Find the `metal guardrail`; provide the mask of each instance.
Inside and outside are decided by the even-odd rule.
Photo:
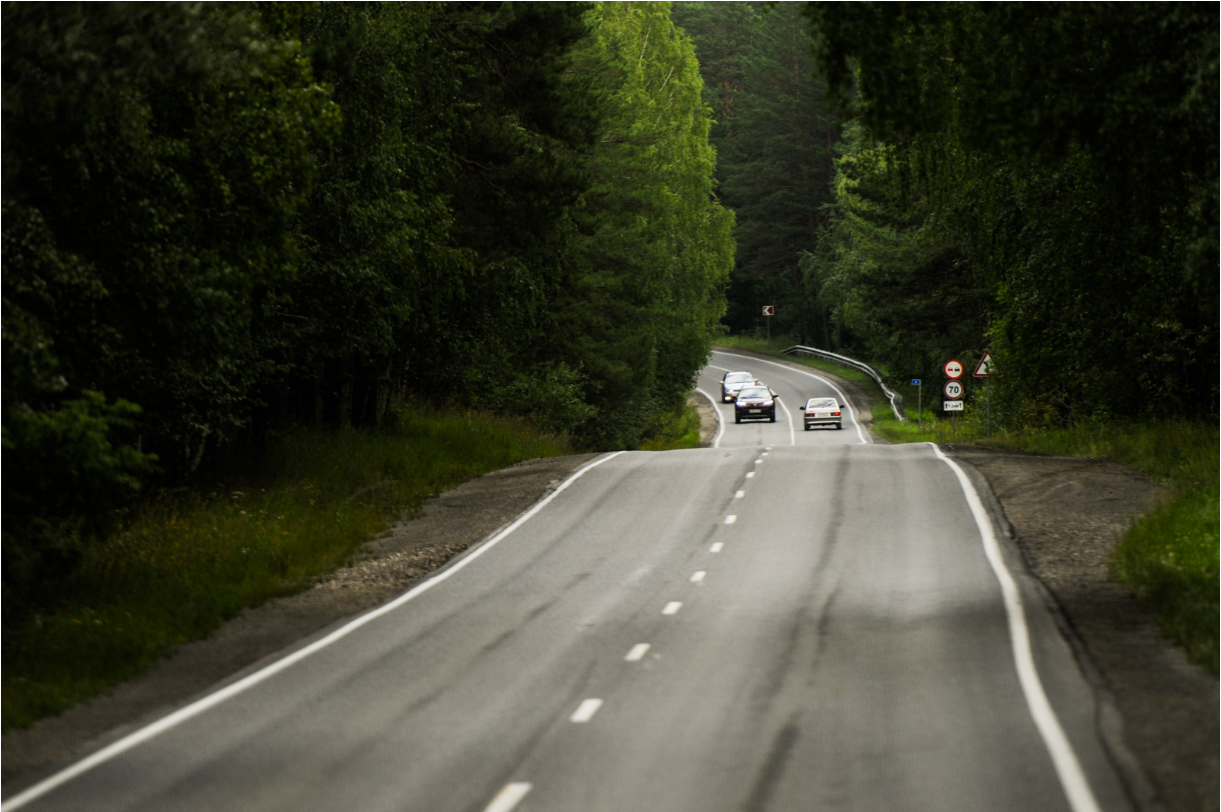
[[[858,370],[870,376],[879,386],[888,399],[896,418],[901,421],[906,420],[903,408],[902,396],[888,387],[884,382],[881,375],[869,365],[841,355],[820,349],[799,345],[795,345],[782,351],[786,354],[804,354],[829,360]]]

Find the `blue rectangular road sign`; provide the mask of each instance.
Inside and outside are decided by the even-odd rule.
[[[911,384],[917,386],[921,385],[921,380],[919,379],[912,379]]]

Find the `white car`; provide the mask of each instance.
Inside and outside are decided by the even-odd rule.
[[[808,431],[817,426],[833,426],[837,429],[842,429],[842,406],[835,397],[815,397],[808,400],[803,409],[803,416],[804,428]]]

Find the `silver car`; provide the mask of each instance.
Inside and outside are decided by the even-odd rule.
[[[755,379],[752,373],[741,371],[727,372],[724,376],[722,382],[722,402],[729,402],[735,401],[739,392],[743,386],[756,383]]]
[[[808,431],[817,426],[833,426],[837,429],[842,429],[842,407],[835,397],[815,397],[808,400],[803,409],[803,416],[804,428]]]

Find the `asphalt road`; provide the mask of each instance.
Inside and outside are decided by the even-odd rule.
[[[875,446],[848,415],[843,430],[791,431],[782,408],[775,423],[725,425],[717,448],[607,455],[578,472],[523,519],[393,603],[304,641],[294,653],[96,755],[93,762],[5,800],[4,810],[456,810],[1040,810],[1128,809],[1126,795],[1097,735],[1095,701],[1017,553],[992,522],[986,485],[929,446]],[[791,410],[808,396],[834,393],[829,384],[803,372],[717,353],[714,367],[751,370],[773,387]],[[699,386],[714,396],[722,369],[709,368]]]

